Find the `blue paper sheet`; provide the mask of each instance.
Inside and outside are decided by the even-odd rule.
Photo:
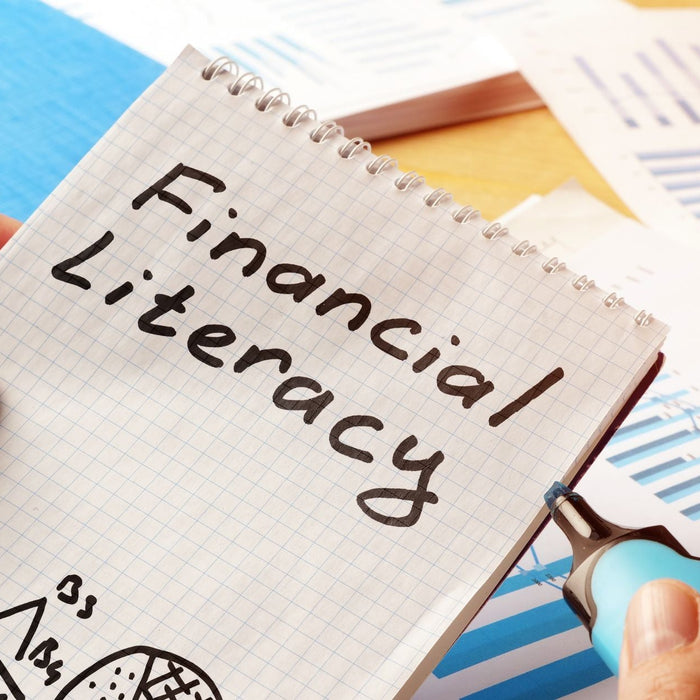
[[[100,32],[36,0],[0,0],[0,212],[25,220],[137,96],[162,72],[163,66]]]

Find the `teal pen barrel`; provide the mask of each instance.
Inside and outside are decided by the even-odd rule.
[[[590,593],[596,609],[595,621],[591,631],[591,637],[594,647],[612,671],[618,673],[620,652],[622,647],[624,623],[628,606],[634,594],[643,584],[656,579],[667,578],[677,579],[700,591],[700,560],[684,556],[673,549],[661,543],[643,539],[632,539],[616,543],[605,551],[596,562],[590,581]]]

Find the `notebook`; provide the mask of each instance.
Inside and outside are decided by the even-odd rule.
[[[171,67],[138,99],[28,220],[0,258],[0,444],[2,448],[0,566],[6,577],[0,593],[0,680],[8,697],[201,697],[359,698],[410,697],[507,571],[544,519],[541,496],[554,479],[573,481],[646,376],[654,372],[667,326],[519,240],[409,172],[342,130],[224,59],[212,63],[188,47]]]

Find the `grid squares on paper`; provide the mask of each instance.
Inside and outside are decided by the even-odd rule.
[[[394,694],[518,538],[537,512],[536,494],[575,461],[658,343],[653,329],[637,329],[627,313],[605,315],[600,303],[572,293],[566,278],[544,277],[537,260],[518,259],[502,241],[487,241],[470,226],[459,227],[445,213],[428,210],[417,195],[399,192],[388,179],[367,178],[359,163],[340,159],[333,144],[314,144],[303,131],[284,128],[277,111],[261,115],[249,96],[232,97],[223,80],[201,80],[202,59],[190,50],[115,126],[30,222],[1,265],[0,302],[11,319],[3,333],[2,380],[8,384],[7,478],[0,486],[8,517],[0,554],[34,596],[51,587],[58,571],[78,569],[99,590],[105,613],[94,627],[78,628],[63,615],[55,623],[88,642],[67,664],[73,672],[127,643],[148,643],[194,659],[230,695],[373,697]],[[417,526],[396,529],[370,519],[357,507],[356,496],[369,488],[415,488],[417,474],[393,467],[392,452],[409,433],[419,438],[413,460],[443,450],[446,456],[429,483],[439,502],[426,505]],[[418,376],[409,365],[435,343],[446,354],[442,364],[469,365],[494,381],[494,392],[468,410],[437,386],[435,370]],[[179,162],[222,177],[227,189],[218,195],[204,182],[180,178],[167,188],[193,205],[191,216],[154,197],[136,212],[130,202]],[[487,428],[487,417],[559,364],[566,363],[566,387],[543,396],[497,432]],[[311,378],[333,398],[310,424],[272,398],[290,375]],[[59,283],[50,276],[50,266],[82,250],[107,230],[114,231],[115,242],[76,269],[92,282],[89,290]],[[326,281],[298,302],[272,289],[270,270],[283,263],[303,266]],[[369,321],[355,332],[347,330],[348,309],[319,314],[316,305],[338,288],[364,293],[373,305]],[[212,261],[208,252],[232,231],[265,243],[265,265],[247,278],[240,271],[249,251]],[[403,364],[371,343],[370,326],[397,316],[421,319],[422,333],[385,335],[410,354]],[[341,419],[361,413],[381,418],[382,430],[355,426],[341,440],[373,454],[370,464],[341,454],[330,447],[329,432]],[[224,362],[222,368],[203,364],[188,349],[187,337],[206,324],[226,325],[237,335],[231,343],[203,348]],[[173,335],[146,334],[137,323],[162,295],[175,295],[190,284],[193,295],[154,321],[173,329]],[[237,373],[235,363],[251,345],[288,350],[292,366],[288,373],[266,361]],[[112,307],[104,304],[104,295],[129,278],[135,290]],[[206,214],[213,225],[200,239],[189,242],[183,234]],[[461,337],[460,346],[448,345],[452,333]],[[603,366],[606,380],[590,380]]]

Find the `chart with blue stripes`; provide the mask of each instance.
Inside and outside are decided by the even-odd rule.
[[[546,700],[570,696],[579,700],[613,700],[616,695],[616,680],[592,648],[586,632],[563,600],[561,588],[571,566],[571,551],[563,535],[549,524],[468,628],[434,670],[413,700],[516,700],[535,697]],[[659,505],[658,512],[681,517],[691,531],[700,517],[700,391],[690,388],[678,374],[667,372],[658,377],[608,444],[598,461],[592,469],[611,469],[626,492],[619,497],[638,502],[643,495]]]
[[[50,4],[165,63],[170,63],[186,43],[191,43],[207,56],[227,55],[236,61],[242,70],[262,76],[267,87],[280,86],[296,101],[311,104],[325,118],[335,118],[512,73],[517,68],[508,52],[465,13],[437,0],[384,0],[381,4],[368,0],[260,0],[256,2],[225,3],[214,0],[122,0],[118,5],[108,0],[46,0]],[[149,24],[159,31],[143,31]]]
[[[684,148],[675,150],[657,150],[638,152],[636,156],[648,173],[658,180],[668,193],[673,196],[678,203],[692,213],[695,218],[700,219],[700,148]]]
[[[620,121],[628,128],[637,129],[652,125],[668,127],[700,124],[700,42],[677,43],[666,37],[656,37],[649,45],[632,51],[616,74],[602,75],[590,58],[580,54],[573,56],[573,62],[593,87],[614,111]]]
[[[653,492],[656,497],[691,520],[700,520],[700,397],[698,393],[683,385],[674,374],[664,374],[655,382],[624,425],[611,440],[604,454],[608,461],[638,484]]]
[[[641,222],[688,245],[700,246],[700,58],[700,41],[697,29],[700,19],[700,10],[642,10],[610,0],[603,4],[592,1],[578,4],[577,12],[564,2],[560,14],[532,13],[527,22],[527,33],[515,21],[490,24],[514,55],[521,71],[572,137]]]

